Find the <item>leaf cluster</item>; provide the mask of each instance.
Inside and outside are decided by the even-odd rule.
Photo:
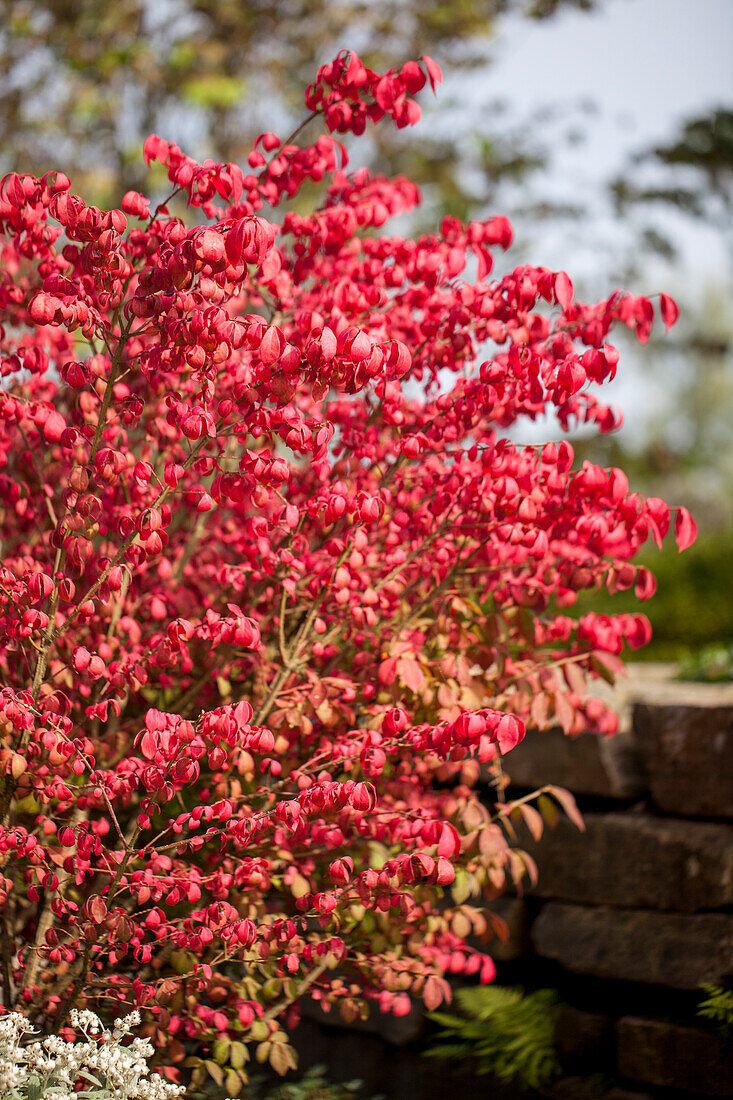
[[[349,1100],[362,1086],[362,1082],[356,1079],[345,1082],[329,1081],[326,1068],[322,1065],[315,1065],[304,1071],[297,1081],[279,1082],[274,1086],[266,1077],[256,1075],[251,1078],[243,1095],[243,1100]],[[189,1093],[193,1100],[210,1100],[214,1094],[210,1087]],[[370,1100],[383,1100],[380,1094]]]
[[[728,651],[733,639],[733,608],[730,602],[719,598],[719,592],[728,590],[733,581],[733,532],[727,530],[703,534],[690,552],[680,556],[674,547],[640,554],[639,563],[653,567],[658,584],[656,594],[646,603],[645,610],[652,624],[652,642],[638,657],[642,660],[661,661],[687,659],[681,671],[683,679],[724,679],[723,675],[709,676],[706,670],[712,665],[725,667],[721,651]],[[601,591],[581,594],[577,605],[580,611],[591,609],[602,614],[629,610],[635,605],[630,593],[611,594]],[[636,481],[637,471],[628,455],[613,454],[610,461],[619,461]],[[684,641],[679,625],[684,623]]]
[[[34,1076],[24,1080],[18,1087],[10,1088],[8,1092],[3,1094],[3,1100],[67,1100],[69,1094],[66,1086],[49,1083],[39,1076]],[[115,1094],[110,1088],[105,1086],[87,1072],[84,1077],[99,1087],[80,1090],[74,1092],[74,1100],[111,1100]]]

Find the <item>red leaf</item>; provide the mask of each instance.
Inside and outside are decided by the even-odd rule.
[[[372,350],[372,345],[371,341],[365,332],[359,331],[354,338],[350,348],[350,357],[356,361],[362,361],[367,359],[371,356]]]
[[[445,992],[443,987],[443,983],[436,975],[430,975],[425,983],[423,991],[423,1000],[427,1009],[432,1012],[440,1006],[445,998]]]
[[[473,251],[477,257],[478,263],[477,273],[478,281],[482,281],[491,271],[493,264],[493,259],[487,249],[483,248],[479,245],[473,245]]]
[[[646,344],[650,334],[654,319],[654,307],[648,298],[642,296],[636,299],[634,303],[634,314],[636,321],[636,335],[640,343]]]
[[[630,621],[628,626],[623,632],[629,646],[633,649],[640,648],[645,645],[651,640],[652,632],[651,624],[646,616],[641,614],[630,616]]]
[[[456,829],[451,824],[446,822],[442,827],[437,849],[438,855],[451,859],[459,854],[461,845],[459,836]]]
[[[425,678],[422,669],[416,660],[410,656],[402,656],[399,660],[399,673],[402,683],[413,692],[418,692],[422,686]]]
[[[520,812],[534,840],[539,842],[543,833],[543,820],[539,812],[531,806],[525,804],[520,807]]]
[[[280,357],[284,340],[281,331],[275,326],[270,326],[264,333],[260,347],[260,357],[264,365],[271,365],[277,361]]]
[[[525,735],[526,729],[522,720],[511,714],[504,714],[500,720],[497,727],[496,734],[497,741],[501,754],[505,755],[521,742]]]
[[[383,76],[376,85],[374,95],[377,103],[382,110],[388,111],[392,105],[394,101],[396,93],[394,82],[387,76]]]
[[[394,682],[397,674],[397,664],[398,660],[395,656],[381,662],[378,672],[378,677],[381,684],[388,686]]]
[[[66,424],[62,416],[54,410],[48,416],[44,423],[43,428],[44,435],[47,441],[52,442],[58,442],[66,426]]]
[[[550,698],[546,692],[541,692],[534,695],[530,707],[530,720],[534,726],[540,729],[544,728],[549,712],[549,706]]]
[[[568,662],[563,667],[564,675],[569,688],[580,697],[584,698],[587,693],[587,686],[585,676],[582,670],[576,662]]]
[[[323,357],[326,362],[330,362],[335,356],[338,350],[337,339],[330,327],[327,326],[323,328],[320,340]]]
[[[680,507],[677,512],[675,523],[675,535],[679,551],[681,552],[690,546],[695,540],[697,536],[697,526],[692,516],[686,508]]]
[[[671,297],[666,294],[662,293],[660,297],[660,308],[661,316],[668,331],[676,322],[679,316],[679,309],[675,301]]]
[[[571,822],[576,825],[580,831],[585,831],[585,827],[583,819],[578,808],[574,797],[570,792],[563,788],[555,786],[549,786],[544,789],[553,796],[560,805]]]
[[[423,60],[430,82],[432,91],[435,91],[435,84],[442,84],[443,78],[442,71],[435,61],[430,57],[426,55],[423,55]]]
[[[559,272],[555,277],[555,281],[554,286],[556,299],[564,311],[567,311],[573,299],[574,293],[574,288],[572,282],[566,272]]]
[[[157,738],[154,733],[147,731],[143,736],[141,742],[141,749],[144,757],[149,760],[153,760],[154,757],[157,750],[158,742]]]
[[[108,912],[107,906],[103,899],[97,895],[89,899],[88,906],[88,912],[91,919],[95,924],[100,924],[106,919]]]
[[[556,718],[564,733],[568,734],[572,728],[575,716],[575,711],[572,705],[568,700],[566,696],[559,692],[555,692],[553,697]]]

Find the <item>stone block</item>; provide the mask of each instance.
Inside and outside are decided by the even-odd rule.
[[[551,1089],[547,1094],[553,1097],[553,1100],[659,1100],[658,1096],[645,1092],[627,1091],[624,1087],[612,1086],[608,1091],[605,1080],[599,1079],[599,1074],[591,1074],[587,1075],[563,1077],[552,1082]],[[493,1093],[488,1093],[485,1100],[494,1100]],[[514,1096],[511,1100],[519,1100]]]
[[[634,739],[646,773],[653,802],[661,811],[693,817],[733,817],[733,700],[732,685],[675,685],[678,694],[675,699],[649,699],[636,703],[633,710]],[[704,692],[688,690],[691,688],[707,688]]]
[[[538,864],[539,881],[533,892],[538,896],[578,902],[682,911],[722,908],[733,904],[733,824],[699,822],[627,812],[606,814],[585,813],[586,832],[582,833],[564,817],[559,820],[556,829],[547,829],[539,842],[521,841]]]
[[[514,787],[532,789],[548,784],[565,787],[577,795],[622,799],[636,798],[646,790],[646,782],[635,752],[632,735],[628,730],[609,738],[586,734],[573,738],[566,736],[559,728],[541,732],[530,730],[524,740],[507,756],[504,767]]]
[[[487,942],[482,940],[474,945],[487,953],[497,962],[509,962],[526,956],[528,943],[527,916],[526,903],[520,898],[506,896],[486,903],[486,908],[490,910],[503,921],[507,928],[508,937],[505,942],[495,935]]]
[[[356,1079],[363,1081],[358,1097],[384,1096],[386,1100],[461,1100],[476,1100],[475,1077],[464,1074],[452,1062],[422,1057],[420,1050],[409,1046],[395,1047],[388,1044],[377,1035],[346,1028],[334,1028],[305,1018],[292,1034],[293,1042],[298,1052],[300,1070],[316,1065],[326,1066],[328,1080],[344,1083]],[[279,1092],[283,1082],[270,1077],[268,1095]],[[516,1096],[504,1097],[501,1093],[495,1100],[518,1100]]]
[[[682,1027],[661,1021],[634,1017],[623,1017],[617,1025],[617,1055],[619,1072],[628,1078],[658,1087],[676,1089],[714,1097],[729,1097],[733,1092],[733,1047],[725,1044],[716,1035],[696,1028]]]
[[[555,1046],[560,1063],[564,1068],[576,1071],[583,1070],[590,1073],[597,1073],[612,1062],[614,1051],[614,1032],[613,1023],[610,1017],[602,1014],[589,1012],[567,1005],[560,1008],[555,1025]]]
[[[555,902],[545,904],[531,928],[531,941],[537,955],[555,961],[570,972],[602,978],[652,984],[685,990],[696,990],[703,982],[719,983],[725,975],[733,973],[733,913],[678,914],[606,907],[586,907]]]
[[[601,1100],[598,1089],[593,1087],[593,1082],[589,1085],[587,1078],[583,1076],[564,1076],[553,1080],[550,1095],[558,1100]]]
[[[625,1088],[613,1086],[603,1097],[603,1100],[656,1100],[651,1094],[647,1092],[642,1093],[635,1090],[629,1090]]]
[[[397,1047],[405,1046],[417,1040],[423,1034],[425,1019],[425,1012],[422,1002],[413,1001],[409,1013],[400,1017],[380,1012],[376,1005],[372,1005],[370,1013],[366,1020],[357,1019],[349,1022],[343,1021],[336,1006],[328,1013],[316,1002],[306,998],[300,1003],[303,1017],[317,1024],[355,1034],[361,1034],[378,1037],[390,1046]]]

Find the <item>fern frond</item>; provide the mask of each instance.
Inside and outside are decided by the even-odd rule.
[[[555,1075],[557,1067],[554,1045],[555,1019],[559,1005],[553,990],[541,990],[527,995],[522,989],[497,986],[480,986],[460,990],[455,998],[459,1013],[454,1015],[444,1012],[428,1014],[430,1019],[441,1025],[437,1045],[425,1053],[431,1057],[458,1059],[472,1058],[477,1074],[490,1073],[503,1082],[515,1082],[534,1088],[541,1086]]]

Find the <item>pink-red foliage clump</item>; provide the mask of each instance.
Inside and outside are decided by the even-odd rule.
[[[649,537],[661,542],[671,522],[667,504],[632,493],[622,470],[575,463],[568,441],[520,447],[504,437],[511,425],[554,411],[563,429],[583,422],[609,432],[619,421],[596,392],[618,369],[610,330],[621,323],[646,341],[655,317],[651,301],[619,292],[593,305],[578,301],[568,274],[525,265],[490,280],[495,254],[511,245],[512,228],[502,216],[465,224],[447,216],[436,233],[411,240],[381,228],[420,202],[413,182],[346,170],[347,150],[327,133],[305,146],[266,132],[255,141],[247,166],[194,162],[174,144],[151,135],[144,156],[165,166],[174,192],[160,207],[131,191],[116,210],[101,211],[74,194],[62,173],[5,176],[0,189],[0,538],[0,880],[2,1004],[60,1028],[76,1004],[119,1015],[126,1003],[142,1007],[174,1065],[191,1045],[209,1049],[208,1071],[237,1084],[250,1038],[280,1071],[293,1062],[278,1020],[294,1022],[303,993],[351,1018],[369,1004],[400,1014],[419,996],[432,1008],[449,996],[448,975],[494,976],[480,941],[503,928],[480,904],[534,868],[511,841],[510,811],[537,832],[542,820],[528,801],[506,806],[502,762],[530,723],[610,734],[615,718],[587,692],[586,679],[615,673],[623,647],[644,645],[650,628],[643,614],[571,616],[577,593],[603,585],[651,597],[655,580],[631,561]],[[418,121],[417,93],[441,74],[429,59],[378,75],[347,51],[319,71],[305,102],[331,132],[359,134],[386,115],[400,128]],[[323,184],[323,200],[310,214],[279,210],[307,184]],[[484,805],[475,791],[480,772],[498,789],[496,807]],[[691,517],[680,508],[675,525],[681,547],[695,538]],[[189,226],[167,206],[181,192],[196,212]],[[677,306],[662,295],[662,319],[673,324]],[[575,818],[569,796],[553,792]]]

